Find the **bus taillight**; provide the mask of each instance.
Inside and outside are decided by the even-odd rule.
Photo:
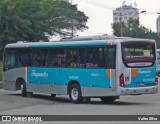
[[[156,76],[155,81],[157,85],[158,83],[158,72],[156,72]]]
[[[123,73],[122,73],[119,78],[120,86],[123,87],[124,87],[124,78]]]

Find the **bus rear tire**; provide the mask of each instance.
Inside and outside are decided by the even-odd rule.
[[[21,94],[23,97],[27,97],[26,85],[25,82],[22,82],[21,89]]]
[[[32,98],[33,96],[33,92],[27,92],[27,97]]]
[[[117,98],[115,97],[100,97],[101,101],[105,103],[110,103],[114,102]]]
[[[72,103],[81,103],[83,99],[82,98],[81,93],[81,89],[79,85],[75,83],[73,84],[69,87],[69,97]]]

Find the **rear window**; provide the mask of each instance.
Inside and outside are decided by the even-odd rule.
[[[128,65],[129,67],[129,65],[136,66],[135,64],[127,64],[128,63],[141,63],[142,66],[151,66],[155,60],[156,56],[155,58],[155,44],[151,43],[141,43],[135,42],[137,43],[122,43],[122,52],[123,62]],[[142,64],[144,62],[147,64]]]

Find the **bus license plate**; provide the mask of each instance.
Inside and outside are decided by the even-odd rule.
[[[137,86],[144,86],[144,83],[143,82],[139,82],[138,81]]]

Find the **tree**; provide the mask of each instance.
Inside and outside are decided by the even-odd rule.
[[[126,31],[126,24],[125,26],[124,22],[120,22],[122,23],[114,23],[112,26],[113,30],[113,34],[116,36],[121,36],[121,30],[122,30],[122,34],[124,35],[125,31],[124,33],[124,28]],[[121,28],[122,28],[122,29],[121,29]]]
[[[0,5],[0,51],[2,54],[2,48],[3,48],[5,44],[20,41],[36,41],[43,40],[48,41],[49,36],[58,34],[61,35],[71,35],[73,31],[75,32],[78,30],[84,30],[87,28],[86,23],[88,19],[88,17],[82,12],[77,9],[77,5],[71,5],[69,2],[61,0],[1,0]]]
[[[3,43],[7,42],[5,43],[15,42],[19,40],[26,40],[33,41],[44,40],[48,40],[48,36],[57,34],[64,35],[71,35],[73,29],[75,31],[79,30],[83,30],[87,28],[86,24],[88,17],[86,17],[84,13],[78,10],[76,5],[72,5],[69,3],[65,1],[59,0],[1,0],[0,5],[0,42]]]
[[[140,25],[138,20],[129,20],[128,24],[127,25],[122,22],[122,24],[123,36],[126,37],[140,38],[155,39],[157,43],[158,48],[160,45],[160,36],[156,35],[158,34],[148,29],[142,25]],[[113,25],[112,23],[113,33],[116,36],[120,36],[120,23],[114,23]]]

